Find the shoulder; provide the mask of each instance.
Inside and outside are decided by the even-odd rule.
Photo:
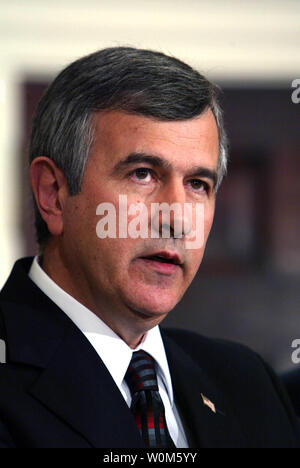
[[[293,387],[297,387],[300,391],[300,367],[288,371],[282,375],[282,379],[286,385]]]
[[[288,413],[293,413],[290,402],[288,398],[285,390],[279,378],[271,367],[259,354],[242,344],[220,339],[206,337],[190,331],[170,329],[166,329],[162,332],[171,342],[175,342],[185,353],[191,357],[195,364],[201,368],[209,378],[225,391],[231,394],[234,399],[242,405],[245,398],[255,393],[257,401],[262,400],[266,405],[268,400],[267,395],[270,395],[286,407]]]
[[[227,361],[228,365],[243,363],[243,365],[253,363],[256,365],[262,365],[263,362],[260,356],[254,351],[245,345],[240,343],[234,342],[227,340],[216,338],[207,337],[190,331],[180,329],[166,328],[161,332],[179,346],[196,361],[210,361],[210,365],[220,365],[224,366]]]
[[[287,393],[279,378],[271,367],[259,354],[242,344],[220,339],[206,337],[190,331],[171,329],[163,329],[162,334],[165,338],[166,348],[174,346],[180,348],[192,359],[194,363],[221,392],[233,408],[243,424],[247,422],[244,431],[248,431],[247,426],[256,427],[258,417],[264,416],[268,429],[283,427],[288,429],[291,425],[295,434],[299,437],[297,433],[299,424]]]
[[[293,404],[297,414],[299,418],[300,416],[300,405],[299,401],[300,387],[300,368],[295,368],[297,369],[290,370],[285,373],[281,376],[281,379],[286,388],[290,398]]]

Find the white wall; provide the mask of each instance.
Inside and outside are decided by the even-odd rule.
[[[214,81],[237,80],[243,81],[258,80],[287,83],[300,75],[299,65],[300,37],[299,31],[300,19],[300,0],[179,0],[1,0],[0,5],[0,223],[0,286],[4,283],[13,261],[22,254],[23,248],[17,216],[18,210],[18,181],[17,166],[20,131],[21,101],[19,85],[26,76],[51,75],[77,57],[106,46],[125,44],[156,49],[178,56],[198,68]]]

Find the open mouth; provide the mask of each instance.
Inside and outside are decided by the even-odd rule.
[[[181,267],[182,269],[183,265],[180,256],[175,252],[165,251],[161,251],[163,252],[155,252],[154,254],[141,257],[142,259],[147,261],[155,265],[161,264],[161,266],[165,265],[165,268],[170,268]]]
[[[173,258],[168,259],[168,258],[161,256],[157,255],[153,255],[153,256],[146,257],[142,257],[148,260],[151,260],[156,261],[161,263],[176,264]]]

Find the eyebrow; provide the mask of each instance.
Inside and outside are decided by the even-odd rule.
[[[167,170],[169,170],[172,166],[169,162],[159,156],[155,155],[148,154],[141,152],[134,152],[129,154],[126,158],[120,161],[114,166],[112,170],[112,174],[118,174],[127,167],[133,164],[140,163],[144,163]],[[189,170],[187,177],[204,177],[210,179],[213,183],[213,187],[215,187],[217,183],[217,171],[213,170],[200,166],[196,166]]]
[[[166,169],[170,169],[171,166],[169,162],[158,156],[144,153],[139,153],[135,152],[130,154],[124,159],[118,162],[114,167],[112,173],[118,173],[128,166],[135,163],[146,163],[151,165],[155,167],[158,167]]]
[[[196,177],[196,176],[210,179],[211,180],[213,184],[213,188],[215,188],[216,187],[218,178],[217,171],[208,169],[209,168],[201,167],[196,167],[193,169],[191,169],[187,175],[189,177]]]

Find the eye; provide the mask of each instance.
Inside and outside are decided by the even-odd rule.
[[[135,170],[130,173],[132,177],[136,180],[139,180],[145,182],[150,182],[152,178],[152,174],[150,169],[142,167],[142,168],[135,169]]]
[[[209,187],[208,183],[205,182],[199,179],[193,179],[189,181],[189,183],[192,189],[198,191],[198,192],[202,192],[204,191],[207,193],[209,191]]]

